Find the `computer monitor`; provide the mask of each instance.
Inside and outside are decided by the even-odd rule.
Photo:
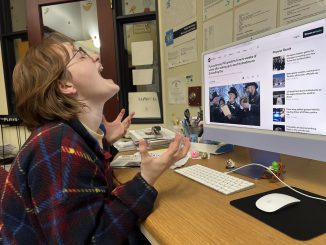
[[[288,26],[276,29],[266,34],[230,44],[221,48],[204,52],[202,56],[203,69],[204,119],[204,139],[211,140],[217,140],[268,152],[287,154],[322,161],[326,161],[326,38],[325,33],[326,15]]]

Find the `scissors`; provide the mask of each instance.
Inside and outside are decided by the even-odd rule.
[[[185,119],[189,126],[190,126],[190,113],[189,109],[186,109],[184,112]]]

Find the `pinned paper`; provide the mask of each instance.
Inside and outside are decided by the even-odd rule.
[[[180,77],[182,76],[174,78],[169,78],[168,81],[168,103],[171,104],[186,104],[187,100],[186,90],[185,83],[185,77]]]
[[[134,118],[160,118],[161,114],[158,97],[156,92],[132,92],[128,94],[129,108],[129,112],[135,112]]]
[[[133,79],[133,85],[147,85],[152,84],[153,76],[153,69],[134,69],[133,71],[132,69]]]
[[[142,65],[148,65],[153,64],[153,42],[151,39],[150,41],[134,42],[131,43],[132,59],[132,64],[133,66]]]

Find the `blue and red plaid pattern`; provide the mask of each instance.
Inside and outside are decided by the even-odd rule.
[[[130,233],[135,227],[138,221],[143,220],[149,215],[152,210],[157,194],[156,190],[151,186],[138,174],[130,181],[118,187],[114,187],[112,170],[109,165],[110,153],[101,149],[97,141],[87,131],[77,119],[67,122],[49,123],[33,132],[18,154],[10,171],[0,201],[1,234],[4,240],[4,244],[82,244],[119,244],[125,241]]]

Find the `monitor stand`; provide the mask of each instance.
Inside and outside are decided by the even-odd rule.
[[[279,153],[277,153],[261,150],[254,149],[250,149],[250,155],[252,164],[253,163],[258,163],[267,167],[271,166],[273,161],[275,161],[280,162],[281,158]],[[250,177],[254,179],[260,179],[266,169],[260,166],[247,166],[249,167],[242,168],[233,172]]]

